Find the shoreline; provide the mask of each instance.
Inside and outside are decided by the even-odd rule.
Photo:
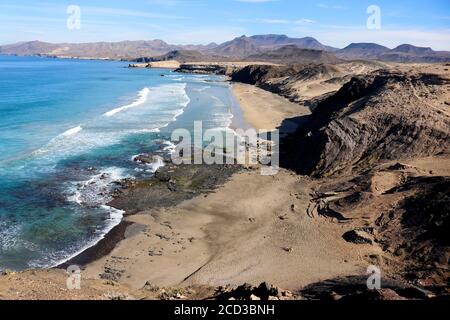
[[[270,131],[274,129],[279,128],[281,132],[289,133],[296,129],[298,125],[294,122],[290,122],[286,125],[287,119],[311,114],[309,109],[290,102],[284,98],[251,85],[247,85],[239,83],[231,83],[230,87],[233,99],[231,109],[233,115],[232,122],[229,128],[233,130],[243,127],[244,130],[251,128]],[[85,270],[101,261],[111,256],[128,239],[127,232],[135,226],[139,229],[140,224],[133,221],[134,217],[140,215],[142,212],[134,212],[116,203],[118,198],[122,199],[127,198],[127,188],[124,189],[125,195],[119,196],[107,205],[125,212],[120,223],[109,232],[98,242],[93,246],[85,250],[69,260],[55,267],[55,269],[64,269],[71,265],[78,265]],[[207,193],[201,192],[194,198],[180,200],[175,203],[162,205],[160,209],[165,210],[175,210],[186,201],[202,201],[202,196],[207,196]],[[238,173],[236,173],[226,179],[228,183],[233,181]],[[213,189],[219,190],[223,187],[221,184],[216,184]],[[258,112],[262,107],[264,116],[262,120],[259,112]],[[163,166],[162,171],[168,168]],[[258,174],[254,170],[252,174]],[[201,166],[207,168],[207,166],[203,165]],[[154,177],[149,180],[154,180]]]
[[[373,223],[380,218],[401,221],[402,213],[430,202],[435,203],[435,190],[448,184],[448,156],[446,152],[425,158],[399,158],[367,165],[364,172],[356,170],[346,174],[313,178],[282,168],[275,176],[262,176],[257,167],[175,165],[169,164],[156,172],[154,178],[126,183],[109,205],[125,212],[122,220],[96,244],[53,270],[29,270],[24,277],[53,273],[65,274],[63,268],[73,263],[82,265],[83,280],[118,288],[130,288],[134,290],[183,290],[194,286],[233,287],[247,283],[254,285],[264,282],[302,294],[317,286],[316,298],[339,298],[348,294],[331,288],[343,279],[345,290],[352,287],[351,278],[359,277],[365,289],[367,266],[379,266],[383,273],[383,290],[388,287],[389,278],[411,285],[404,272],[414,267],[412,275],[417,278],[417,288],[433,288],[433,283],[426,282],[432,277],[443,277],[440,256],[432,257],[436,263],[429,275],[421,273],[423,264],[409,258],[402,242],[409,239],[392,237],[390,233],[399,234],[404,230],[390,225],[386,232]],[[281,129],[281,140],[297,129],[307,120],[322,115],[318,113],[311,117],[309,108],[301,103],[295,104],[280,96],[251,85],[231,82],[233,116],[230,128],[239,127],[239,121],[259,130]],[[443,105],[429,103],[442,116],[448,95],[442,94]],[[282,150],[289,154],[297,145]],[[425,193],[425,200],[416,197],[420,193]],[[362,119],[369,116],[363,108]],[[422,101],[419,95],[414,95],[415,100]],[[336,149],[336,154],[341,154],[342,150]],[[409,89],[401,92],[409,95]],[[437,278],[436,284],[444,283]]]
[[[139,290],[147,283],[160,287],[202,285],[215,286],[236,285],[248,282],[255,284],[266,281],[289,290],[299,290],[306,285],[349,274],[363,274],[364,256],[374,249],[370,246],[355,247],[340,237],[346,227],[321,220],[310,220],[306,214],[311,195],[310,191],[314,184],[309,178],[302,177],[283,169],[275,176],[262,176],[256,169],[245,169],[231,174],[213,187],[163,205],[167,189],[165,182],[147,183],[134,189],[128,190],[110,205],[126,211],[122,224],[128,224],[121,230],[119,238],[108,237],[110,253],[100,257],[90,254],[91,261],[84,266],[83,274],[90,279],[107,279]],[[233,90],[237,101],[244,101],[243,113],[247,113],[245,120],[261,129],[267,124],[282,128],[286,121],[282,116],[301,117],[309,114],[309,109],[293,104],[285,108],[282,115],[276,105],[287,103],[285,99],[270,93],[262,97],[257,88],[248,92],[249,88],[245,86],[243,91]],[[259,106],[265,108],[265,113],[274,115],[265,123],[253,121],[251,110]],[[192,177],[205,175],[201,170],[210,170],[210,166],[200,166]],[[303,274],[292,274],[293,267],[305,270]],[[193,165],[180,169],[181,171],[192,170]],[[183,180],[172,176],[171,181]]]
[[[250,124],[255,130],[272,131],[279,128],[281,135],[295,132],[301,122],[297,121],[302,117],[310,115],[311,111],[308,107],[293,103],[282,97],[259,88],[257,86],[233,82],[232,85],[232,90],[246,122]]]
[[[126,239],[126,232],[128,228],[134,224],[126,221],[126,218],[134,215],[124,210],[123,217],[119,224],[114,227],[108,232],[98,241],[93,245],[80,252],[71,258],[55,266],[47,268],[50,269],[66,269],[73,264],[84,268],[89,264],[110,254],[121,241]],[[228,128],[234,130],[238,128],[246,130],[251,127],[243,115],[243,110],[237,99],[233,89],[233,85],[230,86],[231,94],[233,99],[231,109],[233,115],[232,122]],[[111,202],[106,204],[111,207],[118,210],[123,210],[113,205],[115,198]],[[173,207],[178,204],[173,204],[166,207]],[[159,67],[155,69],[165,69]],[[153,176],[150,180],[154,179]]]

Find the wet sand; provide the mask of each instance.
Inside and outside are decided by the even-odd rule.
[[[292,121],[291,125],[287,124],[287,120],[297,117],[311,114],[309,108],[291,102],[284,98],[254,86],[240,83],[233,83],[233,92],[241,107],[246,121],[255,129],[266,131],[271,131],[280,127],[283,122],[285,126],[284,130],[287,133],[294,131],[297,125]]]

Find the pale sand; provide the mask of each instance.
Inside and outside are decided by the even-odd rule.
[[[168,60],[170,61],[166,61],[152,62],[149,64],[151,68],[155,68],[170,69],[175,69],[179,68],[181,64],[178,61],[174,60]]]
[[[173,60],[169,60],[167,61],[162,61],[147,63],[138,63],[130,64],[130,67],[135,68],[151,68],[170,69],[176,69],[180,67],[180,62]]]
[[[147,282],[163,287],[197,285],[239,285],[245,282],[256,284],[266,281],[286,289],[296,290],[315,282],[347,275],[364,274],[368,264],[364,258],[369,254],[380,253],[380,249],[372,246],[347,243],[341,236],[352,226],[333,223],[321,217],[310,218],[305,212],[311,200],[310,193],[313,181],[284,170],[275,176],[261,176],[257,170],[235,174],[230,181],[208,196],[201,196],[172,208],[145,211],[124,219],[135,224],[128,228],[127,238],[119,243],[112,253],[89,265],[83,273],[83,277],[98,278],[107,267],[120,272],[119,283],[140,289]],[[241,102],[248,121],[258,128],[269,129],[279,126],[285,118],[309,113],[306,108],[289,103],[284,99],[251,86],[234,85],[235,93]]]
[[[145,230],[132,233],[115,248],[111,254],[87,266],[82,276],[96,278],[107,267],[124,271],[118,282],[140,289],[147,281],[158,286],[183,286],[195,284],[205,284],[215,286],[231,284],[237,285],[247,282],[256,284],[267,281],[283,288],[295,290],[314,282],[351,274],[362,274],[367,266],[363,259],[366,254],[379,253],[375,247],[350,244],[341,239],[348,227],[317,218],[313,219],[307,216],[306,209],[309,203],[309,181],[284,170],[276,176],[260,176],[257,171],[236,174],[231,180],[213,194],[187,201],[174,208],[143,212],[125,219],[138,224],[132,227]]]
[[[282,97],[261,89],[255,86],[237,83],[233,83],[233,91],[243,111],[244,117],[249,124],[256,129],[261,130],[271,131],[279,127],[283,124],[284,131],[288,133],[293,131],[297,127],[294,121],[289,121],[289,119],[310,114],[309,108],[291,102]]]

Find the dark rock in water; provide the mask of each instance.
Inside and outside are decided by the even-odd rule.
[[[155,163],[155,162],[163,159],[161,157],[149,154],[142,154],[137,156],[132,159],[136,162],[140,163],[149,164]]]
[[[373,239],[371,235],[364,231],[358,230],[353,230],[346,232],[343,236],[343,238],[348,242],[354,243],[357,244],[373,244]]]
[[[225,165],[169,165],[162,167],[156,172],[155,176],[145,181],[138,181],[124,192],[117,195],[109,205],[118,209],[124,210],[129,214],[151,209],[152,208],[169,207],[190,199],[203,193],[209,193],[217,187],[227,181],[229,177],[242,169],[237,165],[223,166]],[[168,184],[172,179],[172,183]]]

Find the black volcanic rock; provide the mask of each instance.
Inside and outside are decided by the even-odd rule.
[[[227,69],[225,66],[209,64],[182,64],[179,68],[174,71],[177,72],[181,73],[202,74],[207,74],[226,75],[227,73]]]

